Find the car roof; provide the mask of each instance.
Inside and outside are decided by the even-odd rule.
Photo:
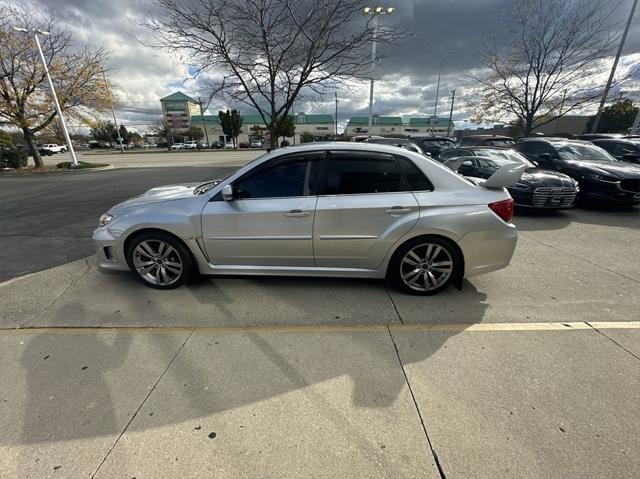
[[[272,150],[269,154],[276,156],[292,153],[301,152],[316,151],[320,150],[325,151],[335,151],[339,150],[350,151],[364,151],[379,152],[393,154],[397,154],[399,150],[406,152],[410,150],[402,149],[394,145],[389,145],[380,143],[366,142],[312,142],[303,144],[282,147]]]
[[[409,139],[433,140],[445,140],[449,141],[454,142],[454,140],[448,137],[440,136],[434,136],[426,134],[419,134],[417,135],[413,135],[409,136]]]
[[[533,141],[541,141],[549,143],[561,143],[586,144],[590,144],[591,142],[586,140],[572,139],[561,137],[526,137],[526,138],[519,139],[517,143],[521,143]]]
[[[458,146],[452,150],[455,150],[460,149],[477,150],[500,150],[502,151],[507,150],[510,148],[500,146],[490,145],[466,145],[462,146]]]
[[[468,135],[463,137],[463,139],[471,138],[472,139],[506,139],[513,140],[513,138],[509,136],[503,135],[495,135],[486,134],[482,135]]]
[[[640,140],[640,138],[635,138],[631,137],[633,138],[604,138],[594,139],[590,141],[592,142],[617,143],[623,142],[621,143],[630,143],[637,144]]]

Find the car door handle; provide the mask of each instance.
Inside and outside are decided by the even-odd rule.
[[[310,215],[311,214],[307,211],[300,210],[298,209],[294,209],[284,214],[285,216],[290,217],[306,217]]]
[[[385,209],[385,213],[390,214],[404,214],[408,213],[412,211],[412,209],[410,208],[399,206],[395,206],[391,208],[386,210]]]

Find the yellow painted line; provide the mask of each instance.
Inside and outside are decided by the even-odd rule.
[[[516,331],[563,331],[599,329],[640,329],[640,321],[622,321],[620,322],[558,322],[536,323],[453,323],[431,324],[371,324],[349,325],[280,325],[264,326],[178,327],[41,327],[18,329],[0,329],[0,335],[45,333],[50,334],[83,334],[106,333],[156,334],[176,334],[187,333],[192,331],[196,334],[261,333],[347,333],[370,332],[386,332],[388,327],[392,332],[493,332]]]
[[[591,322],[590,320],[589,324],[597,329],[640,329],[640,321],[616,322]]]

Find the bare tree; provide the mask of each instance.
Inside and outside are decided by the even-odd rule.
[[[88,49],[74,50],[70,31],[59,27],[54,17],[38,18],[29,8],[0,6],[0,121],[13,125],[21,129],[26,143],[37,167],[44,166],[35,143],[35,135],[50,126],[57,114],[46,81],[45,72],[33,37],[13,31],[11,27],[15,26],[31,30],[36,29],[48,31],[50,35],[41,37],[43,53],[55,84],[61,109],[68,115],[79,121],[86,120],[89,109],[103,111],[110,106],[110,101],[102,75],[102,65],[106,58],[104,50],[92,51]]]
[[[350,78],[365,78],[371,66],[369,50],[374,31],[374,24],[370,16],[363,17],[363,9],[369,3],[362,0],[201,0],[189,4],[175,0],[156,0],[160,12],[147,23],[155,39],[154,45],[189,56],[190,63],[198,66],[198,73],[207,72],[211,78],[208,87],[208,95],[223,94],[231,104],[241,103],[249,106],[260,114],[270,133],[272,147],[277,146],[277,139],[283,123],[290,114],[294,101],[303,94],[316,95],[335,88]],[[404,33],[390,28],[377,28],[376,41],[383,45],[394,45]]]
[[[607,2],[596,0],[584,0],[577,2],[562,0],[520,0],[514,11],[514,18],[509,24],[509,41],[499,41],[494,38],[486,45],[481,55],[481,73],[471,76],[480,89],[479,100],[474,104],[478,120],[510,120],[522,134],[529,135],[533,129],[550,122],[591,102],[601,94],[602,86],[595,80],[605,67],[603,60],[611,53],[616,39],[610,35],[611,26],[609,20],[612,8]]]

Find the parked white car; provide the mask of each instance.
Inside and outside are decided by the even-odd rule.
[[[175,143],[171,145],[171,150],[177,150],[184,149],[184,144],[182,143]]]
[[[49,144],[44,144],[39,147],[40,150],[43,150],[47,152],[54,153],[60,153],[68,151],[67,150],[67,146],[65,145]]]
[[[197,149],[198,147],[198,142],[196,141],[189,141],[183,144],[183,149]]]
[[[115,206],[102,216],[93,236],[96,245],[98,266],[102,270],[133,270],[145,285],[160,289],[174,288],[187,282],[193,274],[323,276],[387,278],[408,294],[433,295],[452,284],[460,287],[464,278],[504,268],[509,264],[517,242],[516,228],[511,222],[514,202],[504,187],[518,181],[527,165],[513,163],[502,167],[488,179],[476,185],[442,165],[420,154],[398,147],[375,143],[313,143],[276,150],[265,154],[223,179],[194,184],[161,186]]]
[[[235,146],[233,142],[226,142],[224,148],[227,149],[235,149],[236,146]]]

